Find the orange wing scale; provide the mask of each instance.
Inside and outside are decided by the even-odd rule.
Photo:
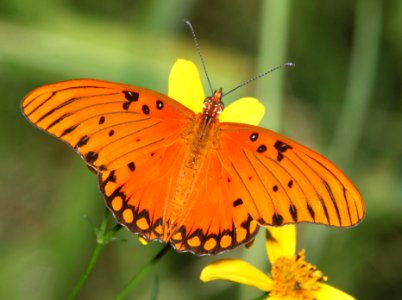
[[[275,132],[262,128],[243,124],[231,123],[221,123],[221,131],[222,163],[231,168],[236,176],[237,183],[243,187],[243,197],[250,213],[261,225],[280,225],[298,222],[309,222],[341,227],[346,227],[354,225],[361,221],[364,216],[364,204],[358,191],[346,176],[331,162],[319,154]]]
[[[24,114],[33,124],[66,142],[78,152],[90,166],[97,170],[116,169],[128,164],[138,156],[158,148],[160,143],[174,143],[177,137],[185,127],[194,117],[194,113],[179,103],[163,95],[150,90],[98,80],[71,80],[41,87],[31,92],[23,101],[22,105]]]
[[[338,168],[319,154],[277,133],[258,127],[243,124],[215,122],[212,131],[204,143],[197,139],[206,134],[201,124],[203,117],[194,113],[176,101],[154,91],[121,84],[89,79],[66,81],[41,87],[29,93],[22,103],[23,114],[36,126],[64,141],[77,151],[89,166],[98,173],[99,185],[108,206],[119,223],[149,240],[169,241],[178,252],[189,251],[198,255],[221,253],[251,241],[257,233],[260,225],[281,225],[299,222],[319,223],[339,227],[351,226],[361,221],[364,215],[364,204],[358,191]]]
[[[189,250],[195,253],[214,254],[233,249],[253,239],[258,232],[259,227],[257,222],[251,216],[239,197],[241,186],[237,186],[232,180],[233,176],[229,171],[224,168],[218,155],[218,151],[211,151],[207,157],[200,171],[201,176],[198,177],[195,183],[196,188],[191,194],[186,207],[186,214],[183,215],[180,229],[183,233],[183,237],[173,241],[174,247],[179,251],[184,251]]]

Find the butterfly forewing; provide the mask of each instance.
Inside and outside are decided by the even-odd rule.
[[[317,153],[285,137],[267,129],[243,124],[231,123],[222,123],[221,146],[223,164],[232,169],[238,183],[243,189],[245,203],[248,207],[252,216],[262,225],[280,225],[299,222],[306,222],[317,223],[340,227],[352,226],[360,222],[364,216],[364,204],[359,192],[346,176],[331,162]]]
[[[41,87],[31,92],[24,100],[22,104],[24,114],[33,124],[63,140],[80,153],[86,162],[97,170],[113,170],[128,164],[141,154],[147,153],[159,148],[161,144],[175,142],[175,138],[179,135],[189,120],[194,119],[194,114],[182,105],[161,94],[148,90],[131,86],[95,80],[72,80]]]

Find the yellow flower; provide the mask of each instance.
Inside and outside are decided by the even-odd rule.
[[[192,61],[182,59],[178,59],[172,68],[169,77],[168,96],[173,99],[181,103],[197,113],[201,112],[205,95],[198,70]],[[221,122],[231,122],[244,123],[252,125],[258,125],[265,113],[265,108],[256,98],[248,97],[244,97],[227,106],[219,117]]]
[[[206,282],[214,280],[228,280],[256,287],[263,291],[268,293],[268,299],[283,299],[310,300],[314,299],[337,300],[351,300],[355,298],[323,282],[328,279],[316,267],[305,261],[305,255],[303,250],[296,254],[296,230],[294,224],[281,227],[271,227],[267,228],[266,248],[269,260],[271,263],[271,277],[246,262],[236,259],[227,259],[219,260],[209,265],[202,270],[200,277],[202,281]]]

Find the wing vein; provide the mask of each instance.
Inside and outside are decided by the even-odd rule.
[[[257,153],[253,153],[255,158],[256,158],[259,163],[266,169],[279,184],[283,191],[285,191],[286,194],[291,204],[293,204],[293,202],[286,189],[287,188],[284,188],[282,184],[275,174],[271,171],[269,167],[262,162],[260,158],[255,154]],[[266,157],[265,155],[264,157]]]
[[[311,206],[310,202],[307,196],[305,191],[304,191],[303,187],[294,176],[292,176],[290,172],[277,161],[274,159],[273,159],[270,157],[264,156],[267,158],[272,162],[278,166],[289,175],[290,178],[298,185],[304,196],[306,201],[306,204]]]
[[[235,171],[235,172],[245,188],[250,197],[250,200],[251,198],[253,204],[256,211],[258,212],[258,208],[252,195],[250,191],[244,181],[240,175],[240,174],[235,166],[231,160],[231,164],[233,168]]]
[[[350,211],[349,202],[346,195],[346,190],[344,186],[343,187],[343,193],[345,200],[348,213],[349,219],[352,225],[352,223],[353,223]]]
[[[102,146],[99,150],[100,151],[104,150],[107,147],[128,137],[151,128],[161,123],[160,122],[160,121],[157,122],[152,124],[146,127],[141,128],[135,131],[120,137]],[[116,124],[108,126],[109,127],[102,128],[90,134],[90,136],[99,132],[102,131],[118,126],[142,121],[148,120],[151,118],[145,118],[145,119],[129,121],[123,122]]]
[[[257,176],[257,177],[262,185],[267,195],[268,195],[274,209],[275,213],[277,213],[277,208],[268,189],[262,180],[260,176],[249,158],[245,152],[243,148],[242,151],[248,162],[252,168],[254,172]]]
[[[112,160],[110,160],[108,164],[111,164],[117,160],[136,151],[141,150],[154,144],[156,144],[166,139],[164,138],[162,138],[157,140],[141,146],[141,147],[136,148],[129,151],[125,153],[120,155]]]
[[[57,93],[60,92],[73,89],[77,89],[84,88],[84,89],[91,88],[108,89],[114,90],[112,88],[97,86],[76,86],[74,87],[69,87],[57,90],[53,90],[52,93],[52,95]],[[27,104],[23,105],[23,109],[25,109],[38,98],[44,94],[46,93],[41,93],[43,94],[40,94],[35,97],[30,101]],[[48,99],[44,101],[45,102],[51,99]],[[44,104],[43,102],[42,104],[40,105]]]
[[[50,96],[47,98],[41,103],[36,107],[28,114],[25,114],[28,116],[35,112],[38,109],[45,103],[51,99],[56,93],[54,92],[52,92]],[[32,103],[38,98],[44,94],[41,94],[36,97],[24,107],[23,106],[24,111],[28,106],[28,105]]]
[[[117,93],[102,94],[92,95],[89,96],[75,97],[61,103],[55,107],[48,111],[37,120],[37,123],[41,122],[43,120],[58,110],[78,100],[88,99],[96,97],[112,96],[120,93],[115,92]],[[102,103],[96,103],[92,105],[99,105],[108,104],[104,102]],[[29,117],[33,112],[31,111],[27,116]],[[90,107],[92,106],[87,106]]]
[[[338,220],[340,224],[341,226],[342,224],[342,222],[339,210],[338,205],[331,188],[328,184],[328,182],[313,168],[297,153],[295,152],[296,157],[302,161],[310,170],[320,178],[332,202],[334,207],[337,214]],[[342,183],[341,186],[343,186]]]
[[[303,152],[301,152],[309,158],[314,161],[318,164],[330,174],[334,177],[343,188],[344,190],[345,188],[340,179],[328,168],[322,163],[307,153]],[[349,217],[351,224],[352,222],[352,220],[350,214],[349,207],[345,192],[344,193],[344,197],[346,205],[348,208]]]
[[[293,166],[297,168],[302,175],[303,175],[314,190],[323,208],[328,224],[330,224],[329,215],[325,204],[323,199],[321,195],[317,190],[315,186],[311,181],[308,176],[304,173],[302,169],[300,169],[298,165],[287,155],[284,155],[284,159],[285,157]]]
[[[93,115],[89,117],[79,121],[79,123],[83,123],[92,119],[95,118],[102,116],[116,114],[123,114],[121,115],[128,114],[138,114],[137,112],[129,111],[123,111],[125,112],[119,111],[115,111],[113,112],[107,112],[99,114]],[[49,130],[50,129],[57,124],[66,119],[74,115],[74,114],[82,109],[71,112],[69,112],[63,115],[50,124],[45,130]]]

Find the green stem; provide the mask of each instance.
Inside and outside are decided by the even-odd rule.
[[[257,73],[261,73],[271,68],[288,61],[287,55],[287,51],[289,35],[288,31],[291,8],[290,0],[284,0],[278,1],[272,0],[262,1],[260,20],[259,54],[256,62],[257,66]],[[269,128],[276,131],[281,131],[282,110],[284,77],[288,69],[277,71],[270,75],[269,79],[261,80],[256,82],[257,88],[257,98],[264,103],[267,110],[267,115],[260,126]]]
[[[93,252],[90,260],[85,270],[80,277],[67,299],[72,300],[76,298],[79,292],[86,281],[88,277],[95,265],[97,261],[99,256],[105,245],[97,243],[97,244]]]
[[[132,290],[138,283],[147,272],[151,270],[154,265],[167,253],[170,248],[170,244],[167,244],[157,253],[155,257],[144,266],[140,271],[136,273],[133,277],[128,283],[124,289],[120,292],[116,298],[116,300],[122,300],[126,299]]]
[[[70,293],[67,299],[72,300],[76,298],[82,287],[87,280],[90,274],[95,266],[98,259],[103,249],[112,239],[114,235],[122,226],[118,224],[111,229],[107,230],[109,211],[107,208],[106,210],[101,223],[99,229],[95,228],[96,234],[96,246],[86,267],[84,271],[81,275],[79,279]]]
[[[344,103],[339,118],[330,149],[330,157],[344,168],[349,168],[358,150],[359,143],[364,132],[364,123],[366,122],[368,110],[372,99],[372,95],[376,73],[381,34],[382,20],[382,1],[376,0],[358,0],[356,4],[355,30],[347,85]]]

